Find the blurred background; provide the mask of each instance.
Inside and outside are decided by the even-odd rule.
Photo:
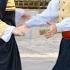
[[[15,0],[16,6],[17,7],[28,9],[45,9],[46,7],[46,6],[50,0]]]
[[[30,31],[25,34],[25,36],[16,37],[17,42],[20,53],[22,65],[22,70],[52,70],[52,69],[56,62],[58,55],[59,50],[59,46],[61,38],[61,34],[57,34],[55,35],[51,38],[47,39],[43,36],[40,35],[39,32],[40,29],[47,28],[46,26],[42,27],[35,27],[30,29]],[[33,16],[34,16],[39,13],[40,13],[45,9],[46,9],[48,4],[50,0],[15,0],[16,7],[19,8],[24,9],[25,12],[31,14]],[[22,24],[25,22],[22,18],[19,22],[19,24],[23,23]]]

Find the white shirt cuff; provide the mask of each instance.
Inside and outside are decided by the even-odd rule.
[[[2,36],[2,37],[0,38],[6,42],[8,42],[10,40],[12,33],[12,32],[15,27],[13,26],[8,26],[6,30]]]
[[[62,30],[61,23],[58,23],[56,24],[57,32],[62,32]]]

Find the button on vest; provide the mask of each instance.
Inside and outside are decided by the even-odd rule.
[[[60,4],[59,17],[59,21],[61,21],[66,18],[69,17],[70,17],[70,0],[60,0]],[[70,38],[70,31],[65,31],[67,32],[62,32],[62,37],[65,38]]]

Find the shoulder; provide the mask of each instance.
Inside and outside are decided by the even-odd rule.
[[[3,10],[1,11],[5,10],[7,2],[7,0],[0,0],[0,11]]]

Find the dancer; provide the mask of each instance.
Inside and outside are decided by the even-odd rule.
[[[0,0],[0,70],[21,70],[21,63],[18,49],[14,36],[15,35],[24,35],[22,34],[26,31],[24,26],[15,27],[15,5],[14,0]]]

